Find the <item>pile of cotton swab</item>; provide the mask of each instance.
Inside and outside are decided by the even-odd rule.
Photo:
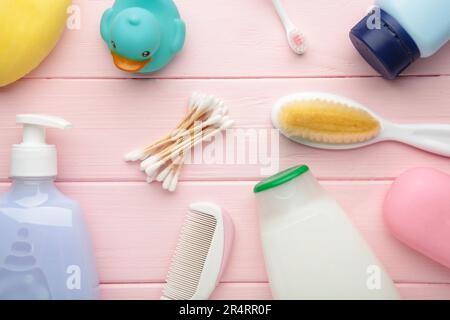
[[[213,96],[194,92],[191,98],[188,112],[184,119],[179,123],[177,127],[164,137],[156,142],[141,149],[135,150],[125,155],[125,161],[142,161],[140,165],[142,171],[147,174],[147,182],[150,183],[154,181],[162,182],[163,189],[173,192],[176,188],[181,170],[187,155],[191,148],[223,131],[232,126],[234,122],[226,115],[227,109],[223,101]]]

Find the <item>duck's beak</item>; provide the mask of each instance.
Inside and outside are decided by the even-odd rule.
[[[147,64],[151,62],[152,58],[151,57],[148,59],[143,61],[139,61],[126,58],[119,55],[114,52],[111,52],[112,54],[115,65],[120,69],[127,72],[138,72],[144,68]]]

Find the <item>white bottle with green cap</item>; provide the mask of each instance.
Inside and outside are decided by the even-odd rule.
[[[0,300],[97,299],[99,293],[98,282],[91,242],[84,222],[84,218],[77,203],[66,196],[55,187],[54,180],[57,174],[57,155],[55,146],[47,144],[45,140],[45,128],[64,129],[70,127],[70,123],[60,118],[42,115],[28,114],[17,116],[16,122],[23,126],[23,142],[13,146],[11,157],[11,177],[13,181],[11,188],[0,199]]]
[[[395,286],[370,248],[335,200],[328,195],[311,173],[308,167],[303,165],[291,168],[270,177],[256,185],[254,189],[257,201],[261,227],[261,235],[267,269],[274,299],[399,299]],[[359,202],[365,199],[354,199]]]

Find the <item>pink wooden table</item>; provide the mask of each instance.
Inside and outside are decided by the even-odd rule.
[[[269,0],[176,0],[188,28],[186,48],[174,63],[151,79],[134,80],[115,69],[98,31],[101,13],[112,4],[112,0],[75,0],[81,8],[81,30],[68,30],[52,55],[34,72],[14,85],[0,89],[0,188],[3,192],[9,185],[8,174],[10,145],[20,140],[20,129],[15,126],[15,114],[29,112],[59,115],[72,122],[76,128],[66,132],[50,132],[49,140],[58,145],[60,160],[59,186],[70,196],[78,200],[85,212],[93,236],[104,299],[158,299],[188,203],[200,200],[214,201],[229,210],[236,225],[236,237],[230,264],[213,298],[260,299],[271,298],[262,257],[252,187],[261,177],[259,169],[250,165],[193,165],[186,167],[176,194],[168,194],[156,185],[147,185],[137,166],[124,163],[121,158],[125,152],[152,141],[173,127],[185,111],[187,99],[192,91],[198,90],[217,95],[225,100],[238,128],[270,128],[269,114],[273,102],[282,95],[303,90],[327,91],[350,97],[368,105],[384,117],[400,122],[417,122],[436,121],[450,123],[450,46],[446,47],[431,59],[417,63],[399,81],[389,82],[377,76],[357,54],[348,40],[348,30],[365,12],[372,0],[284,0],[292,19],[300,23],[308,36],[310,49],[306,56],[297,57],[288,50],[282,28]],[[402,245],[388,233],[382,221],[381,208],[385,193],[396,176],[410,167],[429,166],[450,173],[450,160],[395,143],[384,143],[362,150],[339,152],[313,150],[282,139],[280,143],[280,164],[281,168],[300,163],[309,164],[315,174],[338,200],[369,242],[398,286],[403,299],[450,299],[450,271]]]

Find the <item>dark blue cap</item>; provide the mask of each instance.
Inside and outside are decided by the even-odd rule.
[[[383,10],[376,10],[361,20],[350,32],[350,38],[354,46],[370,65],[384,77],[388,79],[394,79],[410,65],[420,57],[420,51],[415,42],[403,27],[391,16]],[[378,11],[380,15],[376,17]]]

